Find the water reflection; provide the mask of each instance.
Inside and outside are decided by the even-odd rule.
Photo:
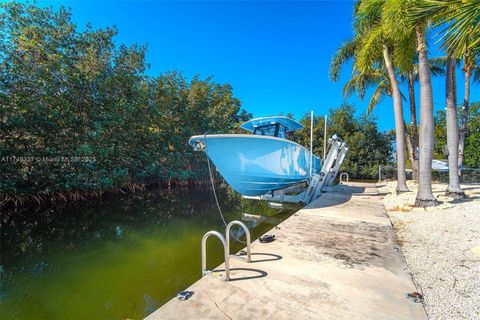
[[[153,311],[200,277],[200,240],[205,232],[212,229],[222,231],[224,227],[210,194],[201,191],[184,193],[164,193],[155,191],[122,198],[114,198],[100,202],[90,202],[58,210],[41,210],[2,216],[0,274],[1,278],[0,309],[3,319],[100,319],[141,318]],[[278,214],[279,210],[267,208],[266,203],[242,200],[228,189],[220,189],[219,200],[227,220],[242,219],[243,214],[270,217],[270,219],[244,219],[254,239],[299,208],[293,207]],[[220,244],[213,241],[209,245],[208,260],[210,268],[219,264],[222,259]],[[244,235],[242,228],[233,228],[234,236],[243,239]],[[231,250],[239,250],[243,245],[233,242]]]

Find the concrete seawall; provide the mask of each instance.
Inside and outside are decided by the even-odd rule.
[[[293,215],[270,232],[276,234],[276,241],[269,243],[252,242],[252,264],[234,259],[230,259],[231,281],[227,282],[208,276],[202,278],[187,289],[195,293],[188,301],[180,301],[174,298],[146,318],[147,320],[162,319],[427,319],[422,304],[412,302],[405,295],[416,290],[396,242],[395,236],[380,196],[374,184],[351,183],[336,187]],[[219,266],[216,270],[222,270],[223,266]]]

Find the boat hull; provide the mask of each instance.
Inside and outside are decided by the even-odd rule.
[[[218,135],[205,135],[190,137],[189,144],[198,150],[204,150],[219,172],[230,186],[242,195],[253,196],[263,195],[271,191],[282,189],[306,181],[310,176],[310,152],[305,148],[294,142],[285,139],[267,136],[234,134],[222,134]],[[314,172],[318,173],[320,169],[320,162],[318,157],[314,157]]]

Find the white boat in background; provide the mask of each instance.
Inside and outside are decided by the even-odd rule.
[[[287,133],[303,128],[301,124],[289,118],[280,116],[253,119],[241,125],[242,128],[254,134],[212,134],[192,136],[189,140],[189,144],[197,151],[204,151],[228,184],[239,193],[246,196],[259,196],[275,190],[281,189],[307,181],[314,174],[319,174],[321,167],[320,159],[315,156],[311,156],[310,151],[298,144],[287,139]],[[309,170],[313,162],[313,169]]]
[[[432,162],[432,169],[438,171],[445,172],[449,170],[448,163],[449,162],[438,160],[433,159]]]

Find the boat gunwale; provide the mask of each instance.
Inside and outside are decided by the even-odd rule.
[[[192,145],[190,142],[196,139],[203,139],[211,137],[220,138],[230,138],[239,137],[244,138],[265,139],[274,140],[291,143],[305,149],[309,152],[310,152],[307,148],[293,141],[288,139],[270,136],[266,136],[249,134],[209,134],[205,135],[197,135],[190,137],[189,142],[190,145]],[[314,156],[316,156],[315,153]]]

